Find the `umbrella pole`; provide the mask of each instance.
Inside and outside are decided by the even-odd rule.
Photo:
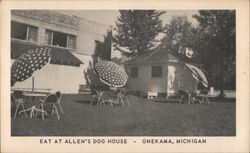
[[[34,76],[32,76],[32,94],[34,94]],[[34,111],[34,107],[33,105],[30,113],[30,118],[32,118]],[[36,97],[32,96],[32,104],[34,104],[34,98]]]
[[[34,77],[32,77],[32,92],[34,95]]]

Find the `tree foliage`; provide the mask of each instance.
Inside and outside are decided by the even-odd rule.
[[[112,42],[111,44],[112,40],[112,31],[110,30],[109,29],[106,33],[106,35],[104,35],[104,40],[103,42],[99,41],[96,41],[94,54],[95,57],[98,57],[103,60],[111,60],[111,48]]]
[[[165,12],[163,12],[152,10],[120,10],[120,17],[119,15],[118,20],[116,23],[117,31],[116,29],[116,33],[114,36],[114,47],[118,50],[120,51],[127,56],[130,56],[139,55],[147,51],[154,46],[154,42],[156,41],[155,37],[159,34],[158,33],[163,31],[164,29],[162,25],[162,22],[159,17]]]
[[[211,85],[219,88],[223,90],[224,88],[231,89],[235,89],[235,57],[236,53],[235,42],[235,11],[231,10],[200,10],[197,15],[192,16],[197,20],[199,24],[198,31],[199,35],[197,40],[196,47],[198,51],[199,56],[201,60],[204,64],[207,71],[208,71],[209,81]]]
[[[168,49],[168,51],[170,51],[179,55],[185,57],[184,49],[186,48],[190,48],[194,51],[196,51],[196,47],[197,29],[194,27],[193,27],[191,23],[186,16],[173,16],[169,24],[166,25],[166,35],[162,41],[164,45],[164,47]]]
[[[86,86],[89,87],[94,87],[97,89],[104,89],[108,88],[108,86],[101,82],[95,70],[95,65],[98,61],[99,60],[111,60],[111,49],[112,33],[109,29],[106,34],[105,36],[104,34],[104,38],[103,42],[99,41],[95,41],[95,48],[94,53],[92,56],[92,60],[87,64],[89,64],[87,69],[83,71],[86,82]]]

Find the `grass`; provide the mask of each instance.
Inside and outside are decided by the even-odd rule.
[[[11,120],[11,135],[14,136],[236,136],[236,126],[235,103],[229,102],[231,103],[222,102],[224,103],[215,102],[208,104],[187,104],[169,103],[155,102],[133,96],[127,96],[131,104],[130,106],[100,106],[100,107],[88,105],[92,96],[89,95],[63,95],[62,100],[62,106],[65,113],[60,115],[61,119],[58,121],[56,115],[46,117],[44,121],[40,118],[27,118],[23,115]]]

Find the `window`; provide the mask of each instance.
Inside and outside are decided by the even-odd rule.
[[[131,78],[137,78],[138,76],[138,67],[132,67],[131,70],[131,76],[130,74]]]
[[[22,40],[30,42],[37,42],[38,30],[38,28],[36,27],[24,24],[15,22],[11,22],[11,38]]]
[[[46,30],[45,37],[45,43],[48,45],[50,45],[62,47],[73,49],[76,49],[76,36],[66,34],[59,32],[52,31],[48,30]]]
[[[154,77],[162,77],[162,66],[152,66],[152,71],[151,76]]]
[[[69,48],[76,49],[76,36],[68,35],[68,39],[67,46]]]

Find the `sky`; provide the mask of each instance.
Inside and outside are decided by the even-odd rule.
[[[115,23],[117,19],[118,16],[120,15],[118,10],[69,10],[65,11],[56,11],[58,12],[67,15],[73,16],[77,16],[81,18],[97,22],[102,24],[109,25],[115,27]],[[172,16],[187,16],[188,20],[195,26],[197,25],[197,22],[192,16],[197,13],[197,10],[162,10],[160,11],[165,11],[167,12],[160,17],[163,23],[163,25],[170,23]],[[121,55],[119,51],[112,51],[112,57],[121,57]],[[163,38],[164,36],[165,35],[161,33],[155,38],[159,40]]]
[[[109,25],[115,26],[115,20],[116,22],[118,15],[119,17],[119,11],[117,10],[73,10],[70,10],[66,11],[56,11],[67,15],[74,15],[85,19],[94,21],[100,23],[104,24]],[[192,14],[193,16],[196,12],[197,14],[197,10],[163,10],[167,12],[161,16],[162,22],[163,20],[163,25],[168,24],[172,16],[179,15],[183,15],[187,16],[190,22],[195,25],[197,24],[196,20],[192,18]]]

